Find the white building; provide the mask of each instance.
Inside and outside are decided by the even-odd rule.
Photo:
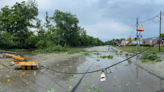
[[[127,41],[123,41],[122,40],[121,45],[125,45],[129,42]],[[133,41],[129,44],[137,44],[137,41]],[[142,40],[140,40],[140,44],[142,44]],[[138,43],[139,45],[139,40]]]

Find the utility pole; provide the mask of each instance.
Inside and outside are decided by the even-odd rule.
[[[140,48],[140,36],[139,38],[139,44],[138,48]],[[139,34],[140,35],[140,31]]]
[[[159,53],[160,51],[160,44],[161,40],[160,42],[161,34],[161,10],[160,12],[160,22],[159,35]]]
[[[136,24],[137,29],[136,32],[137,30],[136,35],[137,35],[136,42],[136,53],[138,50],[138,16],[137,18],[137,26]]]

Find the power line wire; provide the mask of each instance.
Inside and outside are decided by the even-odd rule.
[[[157,15],[147,20],[139,22],[137,23],[143,23],[151,20],[159,16],[160,14]],[[164,11],[163,14],[164,16]]]
[[[136,25],[135,25],[130,36],[131,38],[131,36],[134,31]]]
[[[139,22],[137,23],[143,23],[151,20],[157,17],[158,17],[159,14],[147,20]]]

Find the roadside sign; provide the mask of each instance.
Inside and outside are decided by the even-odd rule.
[[[130,37],[128,40],[129,42],[133,40],[131,39]]]
[[[142,35],[138,35],[139,38],[142,38]]]
[[[142,23],[140,26],[138,23],[139,29],[137,30],[136,28],[136,31],[144,31]],[[142,26],[142,30],[141,28]]]

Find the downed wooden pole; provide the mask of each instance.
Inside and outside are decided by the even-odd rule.
[[[0,53],[7,53],[12,54],[16,54],[16,52],[5,51],[1,51],[0,49]]]

